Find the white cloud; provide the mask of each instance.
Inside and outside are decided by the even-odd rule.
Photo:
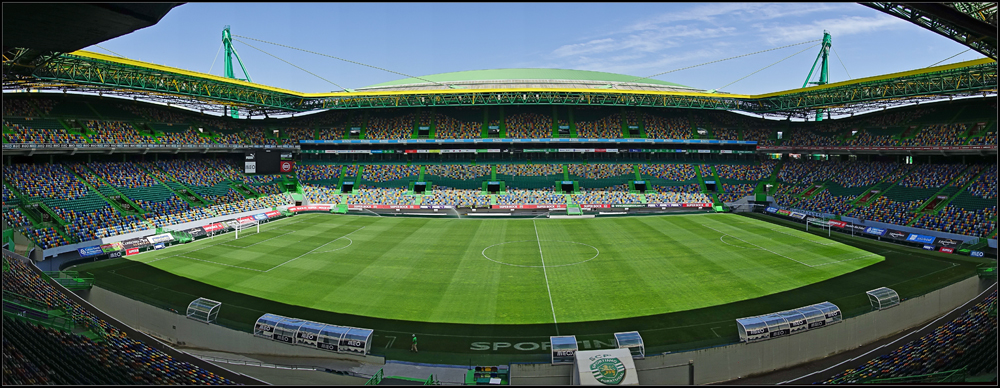
[[[616,38],[608,38],[593,40],[583,43],[564,45],[552,51],[552,55],[559,58],[607,53],[632,50],[642,52],[655,52],[680,45],[679,37],[685,40],[717,38],[723,36],[733,35],[737,29],[733,27],[705,28],[697,28],[686,25],[664,26],[654,30],[643,31]]]
[[[686,10],[660,14],[638,22],[626,28],[624,32],[638,31],[659,28],[660,25],[684,21],[697,21],[716,24],[722,19],[726,19],[724,23],[732,25],[744,24],[748,22],[773,19],[791,16],[799,16],[811,13],[822,12],[829,12],[841,7],[837,5],[825,4],[779,3],[717,3],[697,6]]]
[[[806,24],[787,25],[765,24],[755,24],[754,26],[769,44],[785,43],[821,38],[824,30],[829,31],[834,37],[873,32],[895,28],[905,27],[907,22],[889,15],[878,15],[873,17],[851,16],[841,18],[816,21]]]
[[[583,57],[569,63],[563,63],[556,67],[570,68],[641,76],[646,76],[672,70],[677,67],[683,67],[695,61],[701,61],[711,58],[717,58],[723,53],[714,49],[703,48],[698,50],[678,53],[668,53],[656,56],[643,55],[643,56],[630,55],[602,58]],[[670,73],[681,75],[682,72]],[[663,75],[668,78],[672,75]]]

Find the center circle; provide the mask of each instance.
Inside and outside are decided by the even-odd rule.
[[[599,249],[591,245],[574,241],[558,240],[523,240],[499,243],[484,248],[482,252],[483,257],[495,263],[518,267],[535,268],[542,268],[544,263],[544,267],[549,268],[581,264],[595,259],[600,253]]]

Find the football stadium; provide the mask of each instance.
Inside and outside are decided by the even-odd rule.
[[[757,95],[729,94],[651,78],[595,71],[524,68],[459,71],[418,76],[330,93],[300,93],[234,76],[243,64],[231,42],[242,36],[223,30],[225,77],[80,49],[159,23],[179,4],[4,4],[3,109],[3,384],[240,384],[607,385],[923,383],[996,383],[997,138],[996,3],[861,3],[962,44],[987,58],[839,82],[826,79],[830,34],[819,43],[815,82],[796,89]]]

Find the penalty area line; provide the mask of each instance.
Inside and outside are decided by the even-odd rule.
[[[200,261],[208,263],[226,266],[236,268],[253,271],[260,272],[266,272],[262,270],[249,268],[238,266],[222,263],[201,259],[191,257],[182,255],[176,256],[177,257],[184,258],[192,260]]]
[[[345,235],[329,241],[301,255],[282,263],[262,272],[269,272],[274,269],[278,268],[297,259],[307,255],[313,253],[319,249],[333,242],[346,237],[361,230],[365,228],[365,226],[363,226]]]
[[[712,227],[704,224],[700,224],[700,225],[713,230],[717,232],[737,239],[746,243],[754,246],[760,249],[796,262],[803,265],[807,266],[813,269],[815,266],[807,264],[784,255],[778,253],[745,240],[739,237],[728,234]]]

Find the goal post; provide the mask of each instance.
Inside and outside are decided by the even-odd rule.
[[[250,232],[260,233],[260,220],[252,220],[254,221],[243,223],[237,224],[234,229],[235,231],[235,239],[240,239],[241,230],[244,234],[248,233],[247,230]]]
[[[830,237],[832,233],[831,227],[827,220],[816,218],[810,218],[806,220],[806,225],[805,229],[807,233],[812,225],[813,228],[825,229],[828,233],[828,237]]]

